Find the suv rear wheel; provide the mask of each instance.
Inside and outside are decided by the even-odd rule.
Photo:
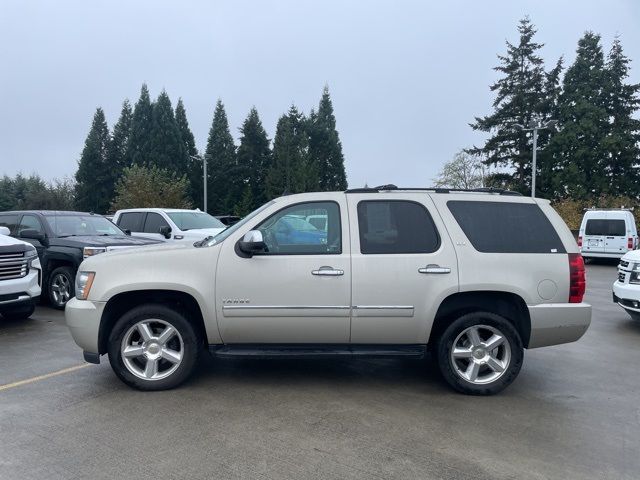
[[[141,390],[163,390],[173,388],[185,381],[193,371],[202,343],[192,324],[179,312],[166,306],[157,304],[147,304],[135,308],[124,314],[116,323],[109,337],[108,348],[109,359],[112,367],[117,376],[128,385]]]
[[[496,314],[488,312],[474,312],[459,317],[448,327],[439,339],[437,345],[437,359],[439,368],[446,381],[455,389],[465,394],[490,395],[500,392],[514,381],[520,371],[523,360],[523,346],[520,336],[512,324],[504,318]]]

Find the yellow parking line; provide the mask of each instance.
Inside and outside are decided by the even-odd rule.
[[[72,372],[90,366],[89,362],[84,364],[78,365],[71,367],[66,368],[53,372],[38,376],[23,380],[18,381],[11,383],[0,385],[0,391],[7,390],[16,387],[36,382],[42,380]]]

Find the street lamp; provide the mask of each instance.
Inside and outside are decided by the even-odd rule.
[[[531,197],[535,197],[536,176],[537,170],[537,144],[538,130],[543,129],[551,129],[557,124],[557,120],[548,120],[547,122],[538,124],[533,118],[529,123],[528,128],[521,124],[517,123],[513,125],[517,130],[526,131],[533,131],[533,147],[532,170],[532,184]]]
[[[204,196],[204,212],[207,213],[207,158],[211,156],[208,154],[201,155],[203,156],[197,155],[189,155],[192,159],[204,162],[203,163],[203,174]]]

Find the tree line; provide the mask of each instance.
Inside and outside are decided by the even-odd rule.
[[[628,83],[630,59],[625,56],[620,38],[616,36],[608,53],[604,54],[600,35],[587,31],[579,41],[574,62],[565,70],[563,57],[547,69],[539,51],[545,46],[535,40],[536,29],[529,18],[523,18],[518,25],[519,40],[515,43],[506,42],[506,53],[498,55],[499,63],[494,69],[502,75],[489,89],[495,94],[492,113],[475,119],[470,125],[474,130],[490,133],[484,144],[465,149],[466,153],[475,156],[484,167],[493,167],[493,173],[483,176],[482,181],[486,186],[501,186],[528,194],[531,188],[532,152],[532,134],[514,128],[515,124],[528,125],[552,119],[558,120],[556,128],[539,130],[538,145],[536,195],[555,200],[570,199],[586,202],[606,196],[640,198],[640,121],[635,116],[640,106],[640,84]],[[469,165],[462,155],[453,160],[460,165]],[[472,168],[478,182],[480,168]],[[438,180],[446,182],[446,168]]]
[[[239,146],[235,145],[223,103],[219,99],[216,105],[205,151],[200,156],[190,129],[183,101],[179,99],[174,110],[167,92],[162,91],[155,101],[151,101],[147,86],[143,84],[139,98],[133,107],[128,100],[124,101],[118,121],[110,132],[102,108],[97,108],[80,158],[76,174],[75,205],[81,210],[104,213],[122,204],[130,204],[132,200],[128,190],[137,187],[129,175],[148,185],[150,178],[157,182],[184,184],[184,202],[203,208],[203,156],[207,161],[208,210],[215,214],[233,213],[244,215],[268,200],[283,194],[317,190],[324,191],[345,189],[347,185],[343,153],[328,87],[324,88],[317,110],[313,109],[307,117],[293,105],[278,121],[273,144],[268,137],[256,109],[252,108],[240,128]],[[119,199],[118,195],[127,195],[127,200]]]

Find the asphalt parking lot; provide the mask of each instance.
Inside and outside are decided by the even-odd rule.
[[[496,479],[551,478],[638,479],[640,461],[640,325],[611,302],[610,286],[617,274],[613,264],[588,265],[588,301],[595,307],[591,329],[579,343],[526,352],[524,368],[515,383],[501,395],[487,398],[467,397],[452,392],[439,378],[430,363],[398,360],[312,361],[207,360],[192,379],[179,390],[144,394],[125,387],[112,373],[105,356],[100,366],[84,364],[59,312],[41,307],[28,322],[0,322],[0,479],[202,478],[347,479],[393,478]]]

